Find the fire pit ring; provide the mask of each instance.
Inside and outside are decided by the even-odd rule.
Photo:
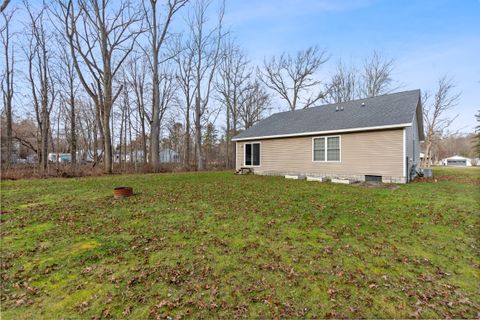
[[[133,193],[133,188],[124,186],[120,186],[122,187],[118,187],[114,188],[113,193],[115,198],[119,198],[128,197],[132,195]]]

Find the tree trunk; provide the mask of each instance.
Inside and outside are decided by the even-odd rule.
[[[74,95],[73,84],[71,84],[70,91],[70,121],[71,119],[70,126],[71,130],[70,135],[70,143],[71,163],[75,166],[76,164],[76,154],[77,150],[76,137],[76,125],[75,104],[75,99]]]
[[[129,142],[130,160],[130,165],[133,161],[134,157],[133,151],[134,152],[133,148],[132,137],[132,126],[131,115],[131,111],[129,107],[128,111],[128,115],[129,133]],[[136,157],[136,151],[135,153],[135,159]],[[135,165],[136,163],[136,158],[135,160]],[[136,170],[136,165],[135,168]]]
[[[185,164],[188,168],[190,165],[190,155],[191,151],[190,140],[190,128],[191,124],[190,123],[190,108],[191,107],[187,106],[186,117],[186,122],[185,127],[186,125],[185,132],[186,133],[185,140]]]
[[[152,91],[152,112],[150,141],[151,161],[151,165],[154,172],[159,172],[160,167],[159,150],[160,120],[159,118],[160,114],[160,101],[158,65],[159,47],[157,35],[157,27],[156,3],[152,1],[152,18],[153,22],[152,27],[152,83],[153,86]]]
[[[424,156],[424,165],[426,168],[430,168],[431,161],[431,157],[430,152],[431,154],[431,147],[432,143],[430,140],[426,142],[426,144]]]
[[[227,103],[226,110],[227,108],[226,117],[226,167],[228,170],[231,166],[230,151],[230,109]]]
[[[123,167],[125,171],[127,168],[127,110],[125,110],[125,121],[123,139]],[[125,104],[125,108],[127,107]]]
[[[98,144],[98,138],[97,141],[97,149],[99,146],[101,150],[104,150],[104,131],[102,122],[102,118],[100,114],[100,103],[96,101],[95,108],[96,108],[95,112],[96,122],[96,126],[98,130],[100,140]],[[96,149],[97,157],[95,158],[95,162],[99,162],[99,159],[98,152]]]
[[[12,122],[12,104],[14,89],[13,85],[14,77],[14,48],[9,46],[11,37],[9,26],[13,15],[13,12],[9,15],[4,14],[5,23],[3,26],[2,34],[4,32],[6,33],[2,36],[3,40],[5,63],[5,68],[4,79],[6,88],[1,88],[4,93],[4,97],[6,121],[6,148],[5,163],[7,168],[11,166],[12,161],[13,145]],[[10,48],[11,50],[11,57],[10,54]]]
[[[235,169],[236,167],[236,161],[237,157],[236,152],[237,152],[236,147],[236,142],[233,142],[232,144],[233,162],[232,164]],[[233,135],[234,137],[237,133],[237,117],[234,113],[233,120]]]
[[[104,172],[109,174],[113,173],[112,141],[112,135],[113,125],[111,130],[110,128],[110,121],[113,103],[112,90],[112,83],[110,63],[106,63],[104,66],[104,78],[103,83],[104,97],[102,113],[103,111],[103,117],[104,151]],[[106,39],[102,43],[106,48],[107,40]],[[107,52],[105,47],[103,52]],[[110,60],[104,59],[105,62]]]
[[[42,110],[42,118],[41,141],[41,158],[40,162],[42,171],[45,172],[47,171],[48,161],[48,147],[49,121],[47,111],[45,106],[45,110]]]
[[[204,170],[203,156],[202,147],[202,137],[201,135],[202,133],[200,109],[201,108],[200,103],[200,97],[198,96],[197,95],[196,102],[195,122],[196,148],[196,149],[197,170],[200,171]]]
[[[143,162],[144,168],[147,164],[147,140],[145,126],[145,113],[143,99],[143,95],[141,92],[136,92],[137,97],[138,111],[138,118],[140,122],[141,140],[141,146],[143,154]],[[138,151],[136,147],[136,155],[135,157],[137,162],[138,154],[137,156]],[[138,135],[136,135],[136,141],[138,141]],[[142,89],[140,87],[139,91]]]
[[[122,149],[123,141],[124,123],[124,105],[122,109],[121,120],[120,132],[119,147],[119,156],[118,161],[119,159],[120,170],[122,167]]]
[[[103,121],[103,133],[104,155],[104,172],[109,174],[112,173],[113,164],[112,161],[112,146],[109,116],[105,115],[104,114]]]
[[[5,105],[6,111],[6,139],[7,137],[6,146],[6,160],[5,158],[6,167],[9,168],[12,161],[12,152],[13,148],[12,139],[12,109],[11,98],[7,96],[6,107]]]
[[[158,172],[160,167],[159,162],[159,129],[158,108],[155,113],[152,116],[152,121],[150,137],[150,151],[151,155],[150,156],[152,168],[154,172]]]

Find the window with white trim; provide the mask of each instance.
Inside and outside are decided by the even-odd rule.
[[[245,145],[245,153],[244,162],[245,166],[260,166],[260,143],[248,143],[246,144]]]
[[[329,137],[325,137],[313,138],[313,161],[330,162],[340,162],[340,155],[341,151],[340,144],[340,136],[331,136]]]

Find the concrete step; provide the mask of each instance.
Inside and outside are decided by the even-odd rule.
[[[285,175],[285,178],[288,179],[292,179],[297,180],[301,179],[300,176],[296,175]]]
[[[351,184],[352,182],[350,180],[346,179],[333,179],[332,177],[331,181],[332,183],[347,184]]]
[[[306,179],[308,181],[325,182],[329,181],[329,179],[325,177],[319,177],[311,176],[307,176]]]

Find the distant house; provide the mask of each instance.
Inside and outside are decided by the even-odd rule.
[[[442,159],[441,163],[445,166],[465,166],[469,167],[472,166],[472,159],[456,155],[453,156],[448,158]]]
[[[380,180],[386,182],[404,183],[413,179],[420,162],[420,143],[424,138],[420,90],[413,90],[341,103],[331,104],[306,109],[277,113],[267,118],[233,138],[236,143],[236,168],[249,167],[257,174],[270,175],[300,175],[343,178],[359,180]]]
[[[118,162],[122,161],[131,162],[143,162],[144,154],[142,150],[135,150],[130,153],[129,151],[125,154],[115,153],[114,157],[114,161],[118,163]],[[161,149],[159,153],[159,157],[160,163],[176,163],[180,162],[180,158],[177,152],[171,149]],[[147,154],[147,162],[150,161],[149,154]]]
[[[52,162],[67,163],[71,162],[72,160],[71,154],[69,153],[49,153],[47,159],[48,157],[48,161]]]
[[[134,150],[126,154],[126,161],[129,162],[143,162],[144,156],[143,150]]]
[[[160,163],[176,163],[180,162],[180,158],[177,152],[171,149],[164,149],[160,150]]]

